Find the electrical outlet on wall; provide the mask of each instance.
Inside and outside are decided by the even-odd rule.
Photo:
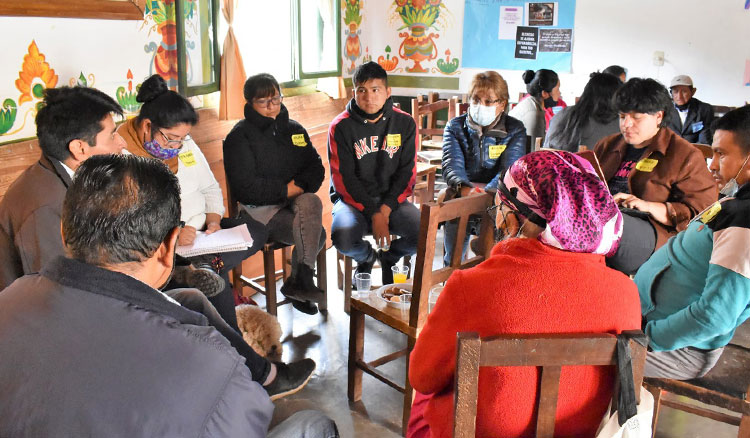
[[[655,51],[653,55],[653,62],[654,66],[663,66],[664,64],[664,52],[662,51]]]

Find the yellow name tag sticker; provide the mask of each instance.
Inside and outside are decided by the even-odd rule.
[[[300,147],[304,147],[308,145],[304,137],[304,134],[293,134],[291,138],[292,138],[292,143],[296,146]]]
[[[187,167],[191,167],[197,164],[193,151],[185,151],[187,152],[180,153],[178,156],[181,162]]]
[[[490,145],[489,148],[489,158],[492,159],[498,159],[507,147],[507,145]]]
[[[722,209],[721,204],[717,201],[702,213],[699,220],[703,223],[706,224],[713,220],[716,216]]]
[[[387,147],[393,147],[397,148],[401,146],[401,134],[387,134],[386,139],[386,143]]]
[[[652,172],[658,163],[658,160],[655,159],[645,158],[641,160],[636,164],[636,169],[640,171],[647,172]]]

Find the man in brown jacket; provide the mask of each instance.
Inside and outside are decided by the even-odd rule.
[[[664,245],[670,237],[685,229],[691,218],[718,199],[718,189],[699,150],[666,127],[666,122],[672,102],[665,87],[653,79],[632,78],[618,90],[614,97],[615,107],[619,113],[621,133],[604,138],[594,148],[611,192],[623,211],[623,236],[617,253],[608,259],[608,265],[627,274],[633,274],[655,250]]]

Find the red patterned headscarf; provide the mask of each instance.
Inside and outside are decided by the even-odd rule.
[[[504,177],[503,181],[508,194],[499,189],[498,194],[501,201],[516,211],[514,200],[509,198],[508,193],[529,208],[546,222],[546,226],[537,239],[550,246],[573,252],[602,254],[608,256],[616,253],[622,233],[622,216],[607,187],[599,178],[590,163],[577,155],[563,151],[537,151],[520,158],[510,168]]]

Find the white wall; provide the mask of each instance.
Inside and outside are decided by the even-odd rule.
[[[745,60],[750,58],[750,10],[743,9],[744,2],[739,0],[624,0],[577,0],[576,11],[572,73],[560,74],[563,99],[572,104],[576,96],[580,95],[590,72],[602,69],[612,64],[618,64],[628,69],[628,76],[653,77],[668,86],[672,77],[679,74],[691,75],[697,89],[696,98],[718,105],[739,106],[750,100],[750,87],[742,85]],[[511,100],[515,100],[519,92],[526,90],[519,71],[499,71],[509,83]],[[462,68],[460,91],[465,93],[474,74],[480,70]],[[653,52],[658,50],[665,53],[665,66],[657,67],[652,64]]]

